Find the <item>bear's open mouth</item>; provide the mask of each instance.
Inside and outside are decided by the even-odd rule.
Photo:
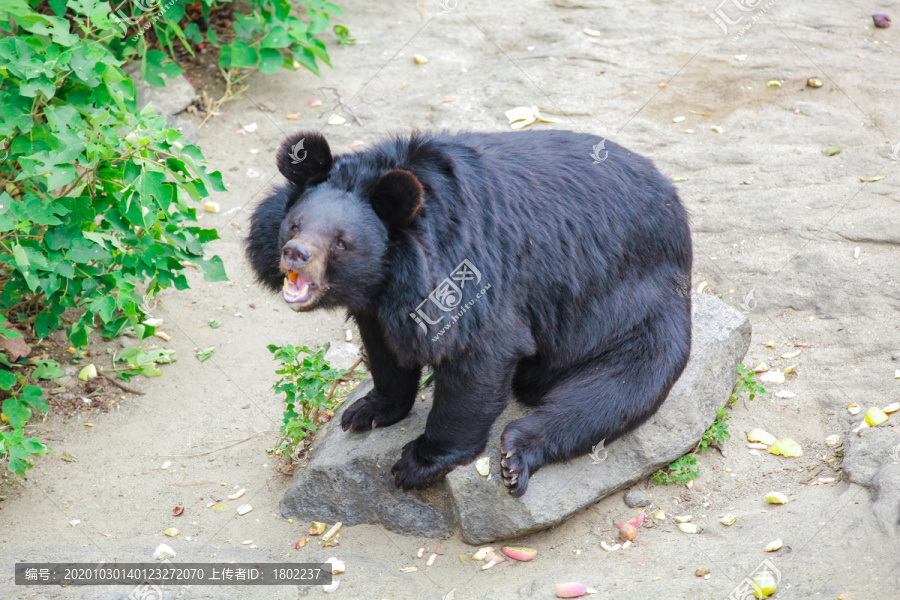
[[[291,271],[285,276],[283,286],[283,298],[287,304],[300,306],[306,303],[312,298],[313,292],[317,286],[304,276],[296,272]]]

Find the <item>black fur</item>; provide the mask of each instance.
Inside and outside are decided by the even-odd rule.
[[[502,435],[502,476],[512,495],[524,494],[530,476],[543,465],[586,453],[604,439],[607,443],[640,425],[656,411],[687,363],[690,345],[690,279],[692,256],[688,217],[672,185],[644,158],[606,140],[606,159],[596,164],[590,155],[600,137],[564,131],[532,131],[511,133],[424,134],[392,139],[365,151],[336,157],[325,177],[304,169],[281,168],[290,181],[256,208],[246,249],[262,284],[278,289],[283,275],[278,269],[281,249],[296,231],[326,247],[332,237],[350,236],[352,245],[328,253],[322,293],[310,307],[345,307],[359,326],[375,382],[374,391],[344,411],[342,427],[359,430],[393,424],[409,414],[423,365],[435,370],[435,396],[424,434],[409,443],[393,470],[397,484],[407,488],[426,488],[456,466],[472,461],[484,448],[491,426],[506,404],[511,392],[536,410],[507,426]],[[452,314],[439,311],[428,299],[431,292],[466,258],[481,272],[481,283],[462,288],[463,301]],[[378,180],[394,168],[408,171],[421,185],[424,199],[419,206],[401,200],[386,206],[378,191]],[[429,319],[445,316],[437,326],[411,319],[421,302]],[[391,197],[409,198],[409,185],[391,186]],[[316,140],[317,157],[332,155]],[[284,164],[284,144],[277,160]]]

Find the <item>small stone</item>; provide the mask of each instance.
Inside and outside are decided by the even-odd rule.
[[[628,507],[633,508],[645,507],[651,504],[652,500],[649,494],[641,490],[635,489],[629,489],[624,496],[624,502]]]

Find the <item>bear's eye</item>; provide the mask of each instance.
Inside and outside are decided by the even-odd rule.
[[[346,245],[344,241],[340,239],[338,239],[335,243],[335,247],[340,250],[344,250],[346,247]]]
[[[299,232],[299,228],[297,225],[293,225],[291,228],[291,229],[294,234],[298,234]]]

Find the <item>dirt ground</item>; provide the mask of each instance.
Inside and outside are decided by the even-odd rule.
[[[582,581],[602,598],[724,599],[767,559],[780,580],[776,599],[896,598],[900,578],[900,541],[874,522],[870,490],[848,482],[825,437],[847,434],[860,421],[846,410],[854,401],[866,408],[900,400],[900,296],[900,162],[900,125],[900,26],[874,30],[870,14],[884,12],[900,19],[900,3],[826,0],[810,3],[775,0],[745,11],[723,2],[727,35],[700,3],[626,0],[529,0],[518,2],[377,3],[346,0],[343,20],[359,43],[332,51],[334,67],[320,80],[306,72],[254,75],[248,90],[201,130],[200,143],[213,168],[222,170],[229,192],[217,195],[223,212],[203,217],[223,238],[212,246],[225,262],[232,284],[208,284],[195,275],[190,291],[165,291],[155,311],[179,358],[159,378],[134,382],[146,396],[123,395],[106,414],[90,406],[69,417],[51,415],[38,429],[57,454],[40,459],[22,486],[4,486],[0,508],[0,557],[7,567],[18,561],[150,561],[157,544],[167,543],[178,552],[177,561],[319,561],[336,555],[348,565],[334,597],[366,599],[552,599],[557,582]],[[511,542],[537,548],[537,560],[482,570],[457,558],[475,551],[457,538],[436,540],[402,537],[377,526],[345,527],[338,547],[293,549],[305,525],[283,520],[277,505],[289,479],[277,474],[266,450],[275,440],[283,406],[271,391],[275,371],[266,344],[342,342],[348,323],[337,313],[296,314],[254,284],[241,250],[249,210],[279,178],[272,154],[286,131],[322,127],[335,151],[414,129],[506,131],[505,110],[534,105],[559,124],[536,123],[533,128],[558,127],[600,134],[653,159],[663,173],[674,178],[691,213],[695,247],[694,284],[749,312],[754,334],[746,365],[797,366],[784,385],[769,385],[769,395],[736,405],[725,455],[706,452],[694,488],[642,485],[669,515],[690,514],[703,531],[695,536],[678,532],[671,518],[639,533],[633,547],[607,554],[598,543],[615,538],[613,523],[635,516],[617,493],[555,528]],[[270,587],[167,589],[166,597],[279,599],[323,595],[321,588]],[[129,589],[16,587],[9,568],[0,583],[3,598],[124,598]],[[800,459],[750,454],[744,434],[755,426],[798,441],[805,451]],[[362,121],[327,127],[333,93],[319,86],[334,87]],[[253,511],[242,518],[207,506],[244,487]],[[792,499],[786,506],[767,506],[763,495],[777,489]],[[415,557],[417,548],[436,549],[441,553],[431,568]],[[813,487],[805,483],[814,467],[837,482]],[[198,363],[196,348],[216,347],[214,357]],[[72,378],[63,382],[77,398],[86,395]],[[780,537],[783,549],[767,555],[762,548]],[[806,345],[797,359],[780,359],[797,344]],[[718,523],[725,512],[738,516],[731,528]],[[173,525],[183,532],[173,540],[162,533]],[[259,127],[243,136],[236,130],[253,122]],[[807,87],[810,76],[822,79],[822,88]],[[307,107],[313,97],[326,102],[320,109]],[[176,504],[186,507],[182,517],[171,516]],[[708,580],[694,573],[709,568]]]

